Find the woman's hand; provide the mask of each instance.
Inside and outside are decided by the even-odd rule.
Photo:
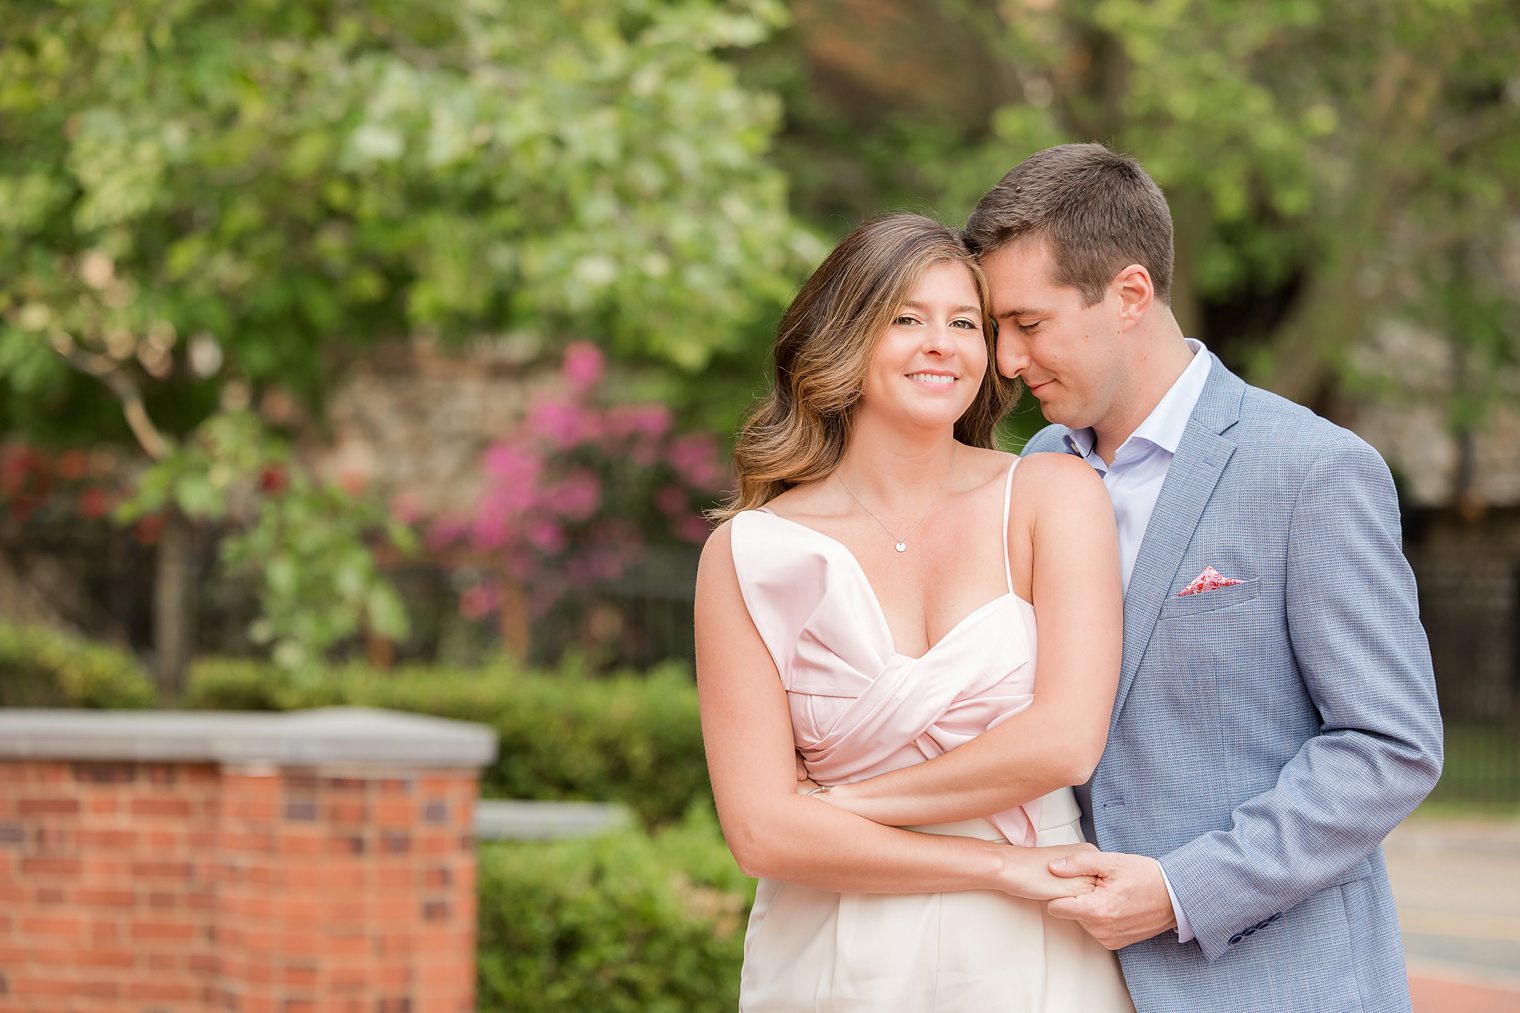
[[[1081,844],[1034,847],[1007,846],[1004,865],[1003,876],[998,888],[1011,895],[1027,899],[1043,901],[1084,895],[1096,889],[1096,876],[1057,877],[1049,872],[1050,863],[1074,854],[1098,851],[1092,844]]]

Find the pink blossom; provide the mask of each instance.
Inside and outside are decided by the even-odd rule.
[[[482,467],[486,475],[486,487],[476,511],[496,511],[510,517],[518,516],[531,509],[539,492],[538,485],[543,469],[543,460],[530,450],[515,444],[499,443],[491,446],[482,454]]]
[[[568,345],[565,351],[562,368],[562,375],[571,388],[580,393],[586,392],[598,384],[604,375],[605,367],[605,359],[602,352],[592,342],[578,341]]]
[[[722,483],[722,475],[717,458],[717,441],[708,433],[694,433],[677,438],[671,443],[668,453],[668,461],[683,481],[695,488],[705,490],[715,489]]]
[[[711,529],[707,520],[699,514],[693,514],[679,519],[675,525],[677,535],[686,541],[696,544],[704,544],[710,533]]]
[[[602,582],[614,580],[623,574],[624,568],[623,560],[614,552],[609,551],[593,555],[589,561],[591,575],[594,580]]]
[[[492,445],[483,452],[481,460],[482,468],[487,475],[507,483],[535,483],[542,470],[542,462],[537,455],[517,444],[500,442]]]
[[[618,440],[641,437],[651,440],[659,440],[669,433],[673,422],[670,410],[659,403],[615,406],[607,411],[607,436]]]
[[[468,530],[468,525],[457,518],[451,517],[446,517],[436,520],[427,533],[425,539],[426,546],[434,551],[446,548],[462,539]]]
[[[672,516],[679,516],[689,511],[689,503],[688,496],[685,490],[679,486],[671,484],[667,484],[657,491],[654,498],[657,506],[663,513]]]
[[[540,552],[549,555],[556,555],[564,551],[568,543],[564,530],[561,526],[550,520],[536,520],[528,524],[525,529],[527,542]]]
[[[476,548],[487,551],[498,549],[506,545],[511,533],[507,515],[503,511],[491,509],[482,509],[477,514],[469,529]]]
[[[459,610],[462,616],[471,620],[480,620],[494,612],[500,605],[501,597],[499,589],[493,585],[481,583],[470,587],[461,594],[459,600]]]
[[[593,472],[583,468],[574,470],[552,488],[546,491],[545,500],[562,516],[573,521],[583,521],[593,516],[601,504],[602,496],[601,484]]]
[[[527,425],[532,434],[545,438],[557,448],[564,449],[574,445],[596,439],[600,432],[600,421],[596,414],[575,403],[547,399],[536,402],[527,413]]]

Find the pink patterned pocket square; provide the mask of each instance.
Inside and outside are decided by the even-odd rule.
[[[1241,580],[1225,576],[1211,566],[1206,566],[1202,572],[1182,590],[1178,593],[1178,597],[1194,595],[1224,587],[1241,584]]]

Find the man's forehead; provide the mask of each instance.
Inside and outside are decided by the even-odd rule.
[[[983,256],[981,262],[988,279],[994,318],[998,319],[1039,314],[1047,311],[1054,295],[1046,244],[1036,236],[1006,245]]]

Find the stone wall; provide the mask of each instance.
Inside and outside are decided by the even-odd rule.
[[[387,347],[353,365],[327,404],[327,426],[312,435],[305,452],[319,471],[348,486],[371,488],[388,497],[402,492],[414,507],[431,512],[468,503],[478,487],[480,454],[491,441],[502,437],[520,421],[532,393],[550,374],[534,372],[529,352],[509,342],[484,344],[466,353],[454,353],[422,342]]]
[[[1461,439],[1453,433],[1449,420],[1452,391],[1478,382],[1464,381],[1450,339],[1405,325],[1388,324],[1354,355],[1355,366],[1378,390],[1341,405],[1335,417],[1380,450],[1397,476],[1407,502],[1422,507],[1448,506],[1463,500],[1494,506],[1520,506],[1520,369],[1511,369],[1495,377],[1483,377],[1482,386],[1493,384],[1499,393],[1474,432]]]
[[[146,1013],[348,1011],[371,1013],[464,1013],[474,1008],[475,867],[472,827],[478,768],[494,756],[495,736],[480,726],[355,708],[283,715],[0,711],[0,1013],[56,1010]]]

